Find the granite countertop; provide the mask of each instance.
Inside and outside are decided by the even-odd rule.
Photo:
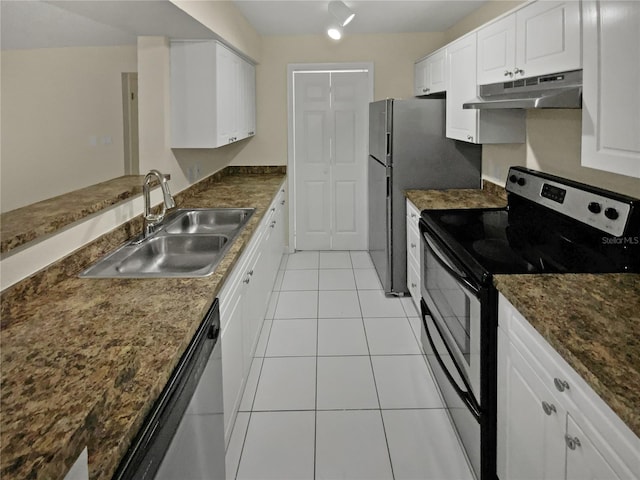
[[[124,200],[142,193],[142,183],[145,177],[132,175],[120,177],[39,202],[4,213],[0,217],[1,226],[0,237],[0,252],[4,254],[13,249],[45,235],[50,234],[72,223]],[[158,183],[154,180],[153,185]]]
[[[631,429],[640,438],[640,337],[637,332],[640,321],[640,274],[545,274],[541,275],[496,275],[493,280],[497,288],[548,342],[585,380],[593,389]]]
[[[44,271],[2,292],[1,395],[0,441],[2,448],[0,475],[3,479],[62,479],[85,445],[89,451],[90,479],[110,479],[150,408],[166,383],[173,369],[286,177],[283,173],[248,174],[239,167],[234,173],[202,182],[175,197],[179,207],[255,207],[256,211],[213,275],[205,278],[155,279],[79,279],[77,274],[98,258],[141,230],[142,220],[138,217]]]
[[[409,190],[405,191],[405,195],[419,210],[430,209],[452,209],[475,208],[498,208],[505,207],[507,203],[505,190],[501,187],[490,182],[484,181],[482,189],[458,189],[436,190]]]

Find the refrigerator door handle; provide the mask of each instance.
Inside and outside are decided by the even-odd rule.
[[[386,135],[386,153],[387,159],[390,157],[391,153],[391,132],[387,132]]]
[[[388,175],[386,178],[386,197],[389,198],[391,194],[391,179]]]

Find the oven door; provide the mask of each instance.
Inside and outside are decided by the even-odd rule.
[[[422,262],[421,293],[433,322],[433,327],[426,332],[431,338],[441,340],[444,347],[440,354],[450,356],[456,371],[449,375],[449,381],[456,384],[455,377],[463,381],[457,387],[465,402],[472,411],[479,412],[481,395],[481,360],[480,356],[481,342],[481,316],[480,285],[475,284],[471,278],[452,256],[427,232],[422,232]]]

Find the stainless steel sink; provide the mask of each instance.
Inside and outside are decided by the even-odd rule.
[[[106,256],[80,274],[81,278],[151,278],[174,277],[204,277],[213,273],[226,252],[243,229],[255,209],[183,209],[175,212],[167,218],[167,223],[145,240],[132,240]]]
[[[170,234],[177,234],[190,233],[194,234],[215,233],[228,233],[237,229],[246,223],[253,213],[255,209],[240,208],[222,208],[218,209],[202,209],[180,210],[166,222],[165,231]]]
[[[125,274],[154,274],[167,273],[176,274],[205,271],[211,266],[228,241],[228,237],[221,235],[194,236],[188,235],[160,236],[151,238],[142,244],[130,255],[121,261],[115,268],[118,273]]]

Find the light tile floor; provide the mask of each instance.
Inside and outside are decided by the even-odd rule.
[[[386,298],[367,252],[298,252],[283,258],[226,456],[227,479],[284,480],[326,479],[465,480],[472,477],[420,348],[420,319],[410,298]]]

